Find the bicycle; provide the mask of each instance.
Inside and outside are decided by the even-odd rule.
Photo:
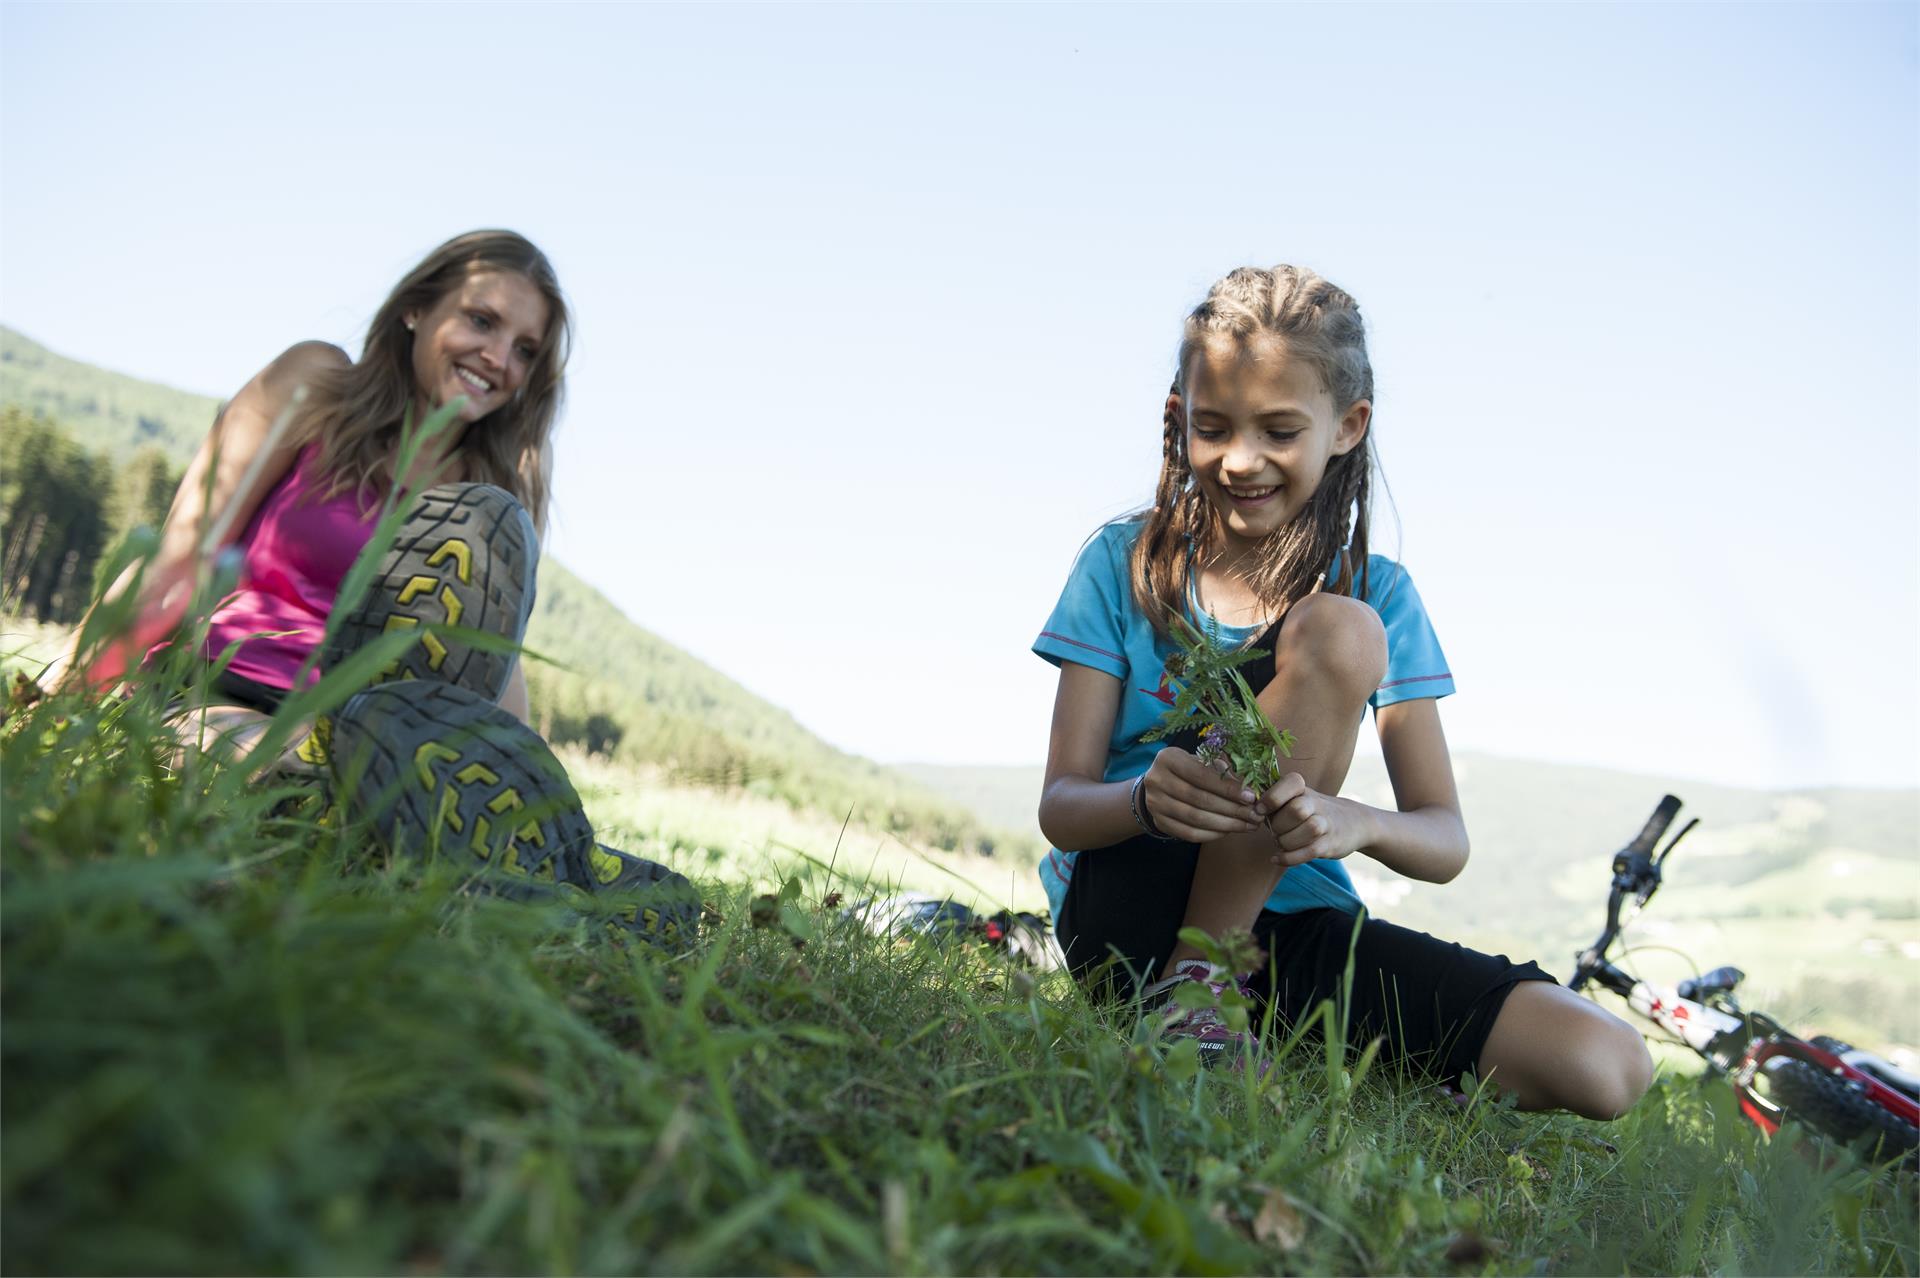
[[[1735,1090],[1744,1117],[1771,1136],[1788,1116],[1845,1144],[1867,1144],[1875,1157],[1920,1161],[1920,1078],[1877,1056],[1825,1035],[1803,1041],[1765,1013],[1740,1008],[1733,993],[1746,974],[1732,966],[1719,967],[1669,988],[1629,975],[1610,961],[1609,952],[1622,931],[1621,908],[1628,895],[1642,909],[1661,885],[1665,864],[1677,844],[1700,822],[1691,818],[1655,856],[1653,850],[1680,811],[1681,800],[1666,794],[1636,838],[1614,856],[1605,927],[1594,944],[1579,952],[1568,988],[1580,993],[1592,982],[1620,996],[1636,1014],[1700,1056],[1713,1074],[1725,1077]]]

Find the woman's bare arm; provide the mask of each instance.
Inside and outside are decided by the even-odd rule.
[[[296,391],[322,375],[345,367],[350,361],[340,348],[320,342],[304,342],[288,349],[252,378],[224,408],[190,464],[164,523],[158,555],[162,562],[192,559],[201,549],[200,540],[216,521],[225,524],[231,535],[243,529],[272,487],[290,471],[303,441],[286,437],[271,442],[272,451],[248,481],[248,471],[263,449],[269,447],[272,428]]]
[[[177,626],[190,599],[202,555],[219,548],[204,544],[209,532],[218,528],[227,540],[244,528],[267,494],[291,470],[301,442],[286,436],[271,440],[275,424],[299,387],[349,362],[343,350],[323,343],[305,342],[290,348],[253,377],[221,412],[190,463],[163,524],[156,553],[145,569],[141,599],[132,631],[88,673],[94,679],[114,679],[126,664]],[[71,648],[47,672],[46,681],[59,684],[71,677]],[[128,588],[139,569],[136,564],[109,586],[102,599],[115,599]]]

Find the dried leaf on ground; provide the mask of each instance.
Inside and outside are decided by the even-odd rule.
[[[1304,1241],[1306,1226],[1305,1218],[1284,1190],[1274,1189],[1269,1191],[1253,1223],[1253,1233],[1256,1240],[1284,1251],[1294,1250]]]

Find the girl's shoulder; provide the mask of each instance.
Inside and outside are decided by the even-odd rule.
[[[1123,516],[1098,527],[1086,537],[1075,553],[1070,579],[1076,582],[1090,577],[1108,578],[1117,576],[1124,581],[1128,572],[1133,548],[1139,538],[1144,523],[1136,516]]]
[[[1325,581],[1326,588],[1349,594],[1364,601],[1390,625],[1399,617],[1425,617],[1425,608],[1408,570],[1399,562],[1385,555],[1369,553],[1364,569],[1350,586],[1341,580],[1351,564],[1343,551],[1329,568]]]
[[[1378,609],[1402,587],[1411,585],[1411,578],[1406,568],[1397,561],[1385,555],[1370,553],[1366,558],[1364,570],[1345,592],[1361,598]],[[1343,589],[1343,575],[1349,570],[1350,561],[1344,550],[1330,566],[1326,576],[1326,586],[1330,589]]]
[[[1119,517],[1100,526],[1087,539],[1083,546],[1082,554],[1097,550],[1108,557],[1124,562],[1128,560],[1145,527],[1145,517],[1139,513]]]

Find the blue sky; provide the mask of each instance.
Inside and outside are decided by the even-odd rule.
[[[1241,262],[1310,264],[1358,296],[1374,329],[1377,441],[1398,517],[1380,539],[1419,580],[1462,690],[1443,711],[1455,747],[1756,785],[1915,784],[1920,778],[1920,198],[1920,7],[1896,6],[572,6],[0,6],[0,319],[66,355],[222,396],[289,342],[317,336],[357,349],[366,320],[399,273],[448,234],[488,224],[517,227],[549,250],[577,311],[578,339],[560,442],[554,551],[637,620],[772,699],[836,744],[882,760],[1027,763],[1043,758],[1054,674],[1027,650],[1085,536],[1151,494],[1160,411],[1181,319],[1213,278]]]

